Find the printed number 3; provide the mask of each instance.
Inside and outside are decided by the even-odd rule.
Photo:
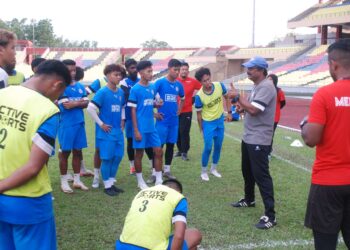
[[[5,140],[7,136],[7,130],[4,128],[0,130],[0,149],[4,149],[5,147],[5,145],[3,143]]]
[[[147,208],[147,206],[149,202],[148,200],[145,200],[141,203],[143,204],[139,209],[140,212],[144,212]]]

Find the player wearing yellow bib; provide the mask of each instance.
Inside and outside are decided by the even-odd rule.
[[[221,179],[221,174],[216,170],[220,157],[221,149],[224,137],[224,119],[223,96],[225,99],[228,112],[227,121],[232,121],[231,101],[228,98],[226,87],[222,83],[218,82],[213,83],[211,80],[211,74],[209,68],[201,68],[195,73],[195,78],[202,84],[202,88],[198,92],[195,97],[195,107],[197,111],[197,118],[200,131],[203,135],[204,143],[204,147],[202,155],[202,166],[201,179],[204,181],[210,181],[207,172],[207,167],[212,148],[213,142],[214,140],[214,150],[212,158],[211,174]]]
[[[165,250],[197,249],[202,237],[200,232],[196,229],[186,229],[187,202],[186,198],[182,195],[182,186],[180,182],[174,179],[170,179],[163,182],[163,185],[158,185],[150,188],[144,189],[137,194],[134,199],[125,221],[122,233],[119,240],[116,241],[116,250],[143,250],[147,249],[158,250]],[[171,235],[172,223],[174,226],[174,235]]]
[[[48,60],[40,65],[36,74],[21,86],[16,86],[0,90],[0,245],[0,249],[35,250],[47,250],[56,249],[56,236],[52,202],[51,187],[46,164],[53,151],[59,122],[59,110],[53,103],[63,92],[71,80],[70,73],[64,64],[56,60]]]

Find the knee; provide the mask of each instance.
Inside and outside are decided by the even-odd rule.
[[[193,229],[188,229],[186,230],[185,239],[188,245],[189,250],[190,249],[194,248],[200,244],[202,240],[202,235],[200,231],[198,229],[192,228]]]
[[[160,158],[163,156],[163,152],[161,148],[157,148],[155,149],[154,150],[154,156]]]

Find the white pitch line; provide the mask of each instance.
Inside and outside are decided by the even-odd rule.
[[[300,129],[296,129],[291,127],[280,125],[277,126],[279,127],[290,131],[297,132],[301,133],[301,130]]]
[[[277,155],[273,153],[272,155],[279,160],[280,160],[289,164],[293,166],[306,172],[311,173],[311,170],[305,167],[294,162]],[[236,137],[233,136],[225,132],[225,136],[226,136],[238,142],[241,142],[241,140]]]

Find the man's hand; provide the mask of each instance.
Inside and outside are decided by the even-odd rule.
[[[71,109],[76,107],[76,102],[74,101],[67,101],[69,102],[65,102],[61,105],[63,105],[65,109]]]
[[[230,84],[230,89],[227,94],[229,95],[227,96],[231,99],[232,99],[239,95],[239,91],[235,88],[232,82]]]
[[[225,118],[226,123],[227,122],[231,122],[232,120],[232,114],[230,113],[229,112]]]
[[[141,141],[142,139],[142,137],[139,131],[137,130],[134,131],[135,139],[137,141]]]
[[[154,106],[154,107],[158,109],[159,108],[162,106],[163,106],[164,102],[160,97],[159,99],[155,101]]]
[[[102,124],[101,127],[101,128],[104,132],[109,133],[111,130],[112,126],[106,124]]]
[[[154,113],[154,117],[158,120],[163,120],[163,113],[161,113],[157,112],[159,113]]]

